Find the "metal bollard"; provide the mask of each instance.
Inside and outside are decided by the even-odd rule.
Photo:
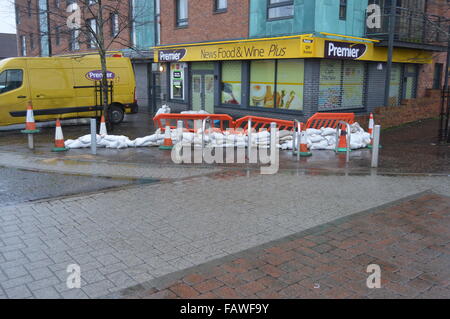
[[[97,137],[96,126],[96,120],[95,118],[91,118],[90,122],[91,140],[91,153],[94,155],[98,154],[97,153],[97,145],[96,141]]]
[[[28,136],[28,147],[30,150],[34,150],[34,138],[33,134],[27,134]]]
[[[180,120],[178,121],[177,122],[177,143],[181,143],[183,139],[183,122],[184,121]]]
[[[376,168],[378,167],[379,157],[379,153],[380,137],[381,127],[380,125],[376,125],[374,128],[373,148],[372,149],[372,162],[371,164],[372,168]]]
[[[270,143],[271,149],[274,149],[278,146],[276,145],[272,145],[272,143],[275,139],[272,139],[272,134],[274,134],[276,130],[277,126],[278,125],[274,122],[273,121],[270,125],[270,132],[271,136],[270,141],[271,141]],[[274,137],[276,138],[276,136]]]
[[[252,141],[252,123],[251,118],[249,118],[248,123],[247,134],[248,132],[248,156],[249,160],[251,159]]]

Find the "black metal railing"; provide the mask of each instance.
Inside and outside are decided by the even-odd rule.
[[[436,45],[446,45],[448,41],[449,19],[445,17],[434,15],[429,15],[422,12],[409,9],[397,8],[396,12],[395,41],[410,43]],[[382,40],[387,40],[389,36],[389,22],[390,14],[384,9],[380,19],[381,23],[380,28],[369,28],[366,23],[366,36],[372,38]]]

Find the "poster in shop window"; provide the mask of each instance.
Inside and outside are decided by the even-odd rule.
[[[344,64],[343,85],[342,108],[363,108],[363,89],[365,65],[361,62],[349,61],[345,61]]]
[[[319,99],[319,111],[328,110],[339,109],[341,104],[340,98],[341,88],[341,80],[342,70],[341,66],[342,62],[337,60],[322,60],[320,66],[320,76]]]
[[[278,63],[277,82],[276,103],[277,108],[291,110],[302,110],[303,108],[304,68],[304,60],[280,60]]]

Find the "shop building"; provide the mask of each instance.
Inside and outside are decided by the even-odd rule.
[[[226,113],[236,117],[249,114],[270,117],[304,120],[316,112],[354,112],[358,114],[368,114],[378,107],[384,106],[388,49],[381,30],[368,30],[366,26],[366,11],[369,1],[265,1],[249,0],[248,38],[208,38],[201,41],[196,37],[194,43],[179,40],[172,42],[164,42],[164,35],[171,26],[162,25],[162,45],[155,48],[155,62],[159,63],[162,87],[168,88],[162,94],[162,103],[168,103],[174,111],[203,109],[212,113]],[[419,89],[418,78],[422,69],[433,62],[433,53],[442,50],[442,46],[416,42],[414,46],[403,42],[396,38],[389,90],[389,106],[399,105],[403,99],[417,98]],[[181,30],[187,32],[191,22],[189,13],[188,22]],[[189,3],[189,10],[197,1],[179,1]],[[386,24],[386,18],[382,17],[382,29]],[[197,9],[196,16],[201,16]]]
[[[248,114],[289,119],[295,118],[304,119],[317,112],[347,112],[366,113],[383,104],[387,53],[387,48],[377,47],[374,40],[326,34],[314,35],[309,34],[295,36],[249,40],[226,41],[217,43],[204,43],[178,46],[158,47],[155,52],[155,61],[161,64],[168,86],[168,104],[180,110],[198,110],[203,109],[211,113],[224,113],[239,116]],[[394,63],[391,76],[390,97],[390,105],[398,105],[401,99],[414,98],[417,92],[418,65],[431,62],[432,56],[430,52],[420,50],[399,48],[394,51]]]

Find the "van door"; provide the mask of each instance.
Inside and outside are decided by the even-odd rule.
[[[30,90],[37,120],[43,121],[46,120],[52,120],[56,118],[73,118],[77,117],[77,111],[74,109],[75,105],[72,70],[66,64],[62,59],[43,59],[39,62],[40,59],[29,63],[29,78],[31,85]]]
[[[30,98],[27,85],[24,80],[25,78],[23,69],[9,69],[1,71],[0,75],[0,125],[8,125],[25,123],[25,119],[27,102]]]

